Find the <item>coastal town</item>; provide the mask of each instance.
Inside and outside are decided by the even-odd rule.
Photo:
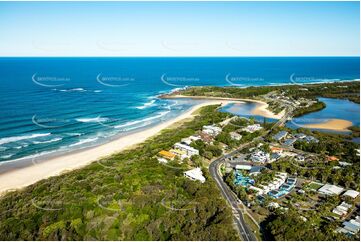
[[[292,215],[302,223],[316,225],[322,223],[332,224],[332,233],[339,234],[349,239],[359,238],[360,222],[359,185],[357,181],[360,175],[357,171],[352,175],[346,172],[352,167],[358,168],[356,164],[346,158],[350,156],[336,150],[329,152],[318,148],[328,143],[323,134],[304,128],[291,129],[274,123],[258,122],[253,119],[234,116],[222,122],[204,126],[198,132],[175,143],[172,149],[160,151],[157,158],[159,162],[166,164],[172,162],[196,164],[188,161],[200,156],[204,159],[199,165],[183,173],[186,178],[196,182],[204,183],[206,179],[202,171],[213,163],[219,162],[214,176],[219,176],[222,183],[219,188],[229,190],[236,200],[236,209],[241,209],[243,217],[247,217],[247,222],[242,226],[251,228],[240,230],[246,240],[253,240],[261,235],[259,230],[261,222],[272,214],[287,214],[292,209]],[[273,94],[267,94],[274,100],[281,99],[277,106],[293,111],[300,107],[305,108],[310,107],[318,102],[304,98],[297,101]],[[345,171],[347,182],[341,178],[333,179],[332,174],[339,174]],[[353,160],[359,160],[359,148],[352,151]],[[219,152],[213,156],[206,153],[207,146]],[[318,172],[324,170],[324,175]]]
[[[281,130],[270,137],[270,142],[265,140],[255,142],[230,155],[226,155],[227,145],[223,144],[222,164],[219,168],[225,181],[240,200],[239,206],[245,206],[256,223],[267,213],[289,210],[290,205],[300,211],[317,211],[330,196],[338,200],[327,212],[327,220],[338,222],[339,226],[334,231],[338,233],[342,233],[348,236],[358,236],[360,225],[359,217],[360,213],[359,202],[359,191],[328,183],[323,183],[311,178],[307,179],[296,172],[291,172],[275,169],[273,164],[285,159],[294,162],[296,166],[306,163],[312,163],[320,154],[307,152],[294,148],[294,143],[303,142],[309,144],[320,142],[315,136]],[[217,136],[229,129],[229,126],[236,126],[231,122],[244,121],[239,118],[233,118],[230,122],[203,126],[202,130],[196,134],[182,139],[179,143],[175,143],[173,148],[168,151],[163,150],[159,152],[158,161],[166,164],[176,159],[180,162],[186,162],[194,156],[199,156],[200,152],[194,143],[201,142],[208,145],[213,145],[217,140]],[[234,131],[226,132],[230,139],[235,142],[240,142],[244,136],[258,132],[259,136],[266,130],[258,123],[253,124],[247,124],[243,127],[239,127]],[[203,174],[200,166],[184,172],[184,176],[192,180],[204,183],[206,179]],[[351,164],[333,156],[326,156],[324,162],[331,162],[335,164],[331,169],[340,169]],[[308,221],[307,215],[299,215],[304,222]]]
[[[128,231],[126,237],[134,239],[135,234],[141,234],[145,240],[149,234],[160,240],[185,240],[189,238],[206,241],[211,230],[217,240],[358,240],[360,231],[359,182],[359,145],[351,140],[359,134],[359,130],[354,127],[344,134],[287,125],[298,112],[313,112],[315,103],[306,107],[292,104],[296,98],[289,103],[282,102],[281,118],[277,119],[254,115],[244,116],[225,111],[225,105],[241,102],[237,99],[218,99],[213,96],[213,100],[207,100],[191,109],[170,124],[163,123],[158,127],[152,128],[147,140],[143,132],[131,134],[132,140],[115,142],[115,148],[143,138],[143,144],[107,157],[101,158],[83,168],[58,176],[49,177],[21,190],[8,192],[0,201],[2,207],[0,228],[4,238],[15,238],[13,220],[20,226],[31,227],[31,233],[20,237],[30,239],[38,238],[37,231],[42,231],[39,238],[60,240],[59,233],[67,230],[70,238],[77,238],[92,231],[85,224],[95,223],[100,226],[113,216],[121,217],[122,225],[126,227],[130,220],[139,224]],[[158,226],[144,229],[143,222],[150,226],[149,211],[167,227],[186,226],[197,226],[197,233],[183,231],[170,235],[165,232],[160,235]],[[44,227],[32,227],[33,220],[23,219],[27,216],[41,218],[55,213],[59,222],[48,221]],[[262,97],[255,97],[256,109],[268,108],[268,112],[275,112],[270,103],[262,104],[265,93],[260,91]],[[110,144],[93,148],[97,155],[101,155]],[[216,226],[209,231],[203,221],[212,221]],[[313,98],[302,97],[305,103],[313,103]],[[97,230],[95,237],[104,236],[104,230]],[[77,218],[69,221],[69,214],[76,214]],[[105,238],[119,238],[118,232]],[[38,169],[45,162],[27,169]],[[228,89],[224,88],[221,93],[228,96]],[[31,207],[31,215],[22,207]],[[43,220],[36,220],[37,226],[43,224]],[[186,94],[193,89],[183,89]],[[85,212],[78,213],[80,206]],[[28,190],[37,192],[35,196]],[[357,85],[351,81],[350,86]]]
[[[360,0],[306,0],[278,1],[217,0],[83,1],[68,0],[40,1],[0,0],[0,101],[0,241],[275,241],[360,241],[360,73]]]

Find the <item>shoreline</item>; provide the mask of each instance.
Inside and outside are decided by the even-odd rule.
[[[214,97],[196,96],[175,95],[163,95],[159,98],[173,99],[182,98],[196,99],[205,100],[217,100],[222,101],[220,100],[231,101],[236,101],[241,103],[248,102],[256,103],[257,104],[255,108],[250,112],[254,115],[264,116],[265,118],[280,119],[284,116],[286,110],[282,110],[280,113],[276,114],[271,111],[267,109],[269,105],[265,102],[260,100],[252,99],[231,98]]]
[[[302,127],[306,128],[319,129],[331,130],[338,131],[347,132],[345,131],[350,131],[348,128],[352,126],[352,122],[347,120],[339,119],[331,119],[321,123],[309,124],[302,125]]]
[[[46,160],[36,163],[29,161],[20,168],[15,167],[12,170],[6,171],[0,174],[0,196],[10,191],[20,189],[35,183],[39,181],[53,176],[57,176],[67,172],[81,168],[100,159],[131,148],[158,134],[162,130],[171,126],[179,122],[197,116],[194,112],[202,107],[210,105],[221,104],[222,106],[232,102],[229,100],[208,100],[205,102],[194,106],[177,117],[144,130],[126,135],[110,141],[104,144],[76,151],[50,158]]]

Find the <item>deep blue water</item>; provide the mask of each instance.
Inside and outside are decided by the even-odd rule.
[[[178,88],[195,85],[240,86],[254,86],[333,81],[359,79],[359,58],[301,58],[287,58],[280,58],[0,58],[0,116],[0,161],[12,160],[37,155],[56,150],[72,150],[106,141],[112,137],[153,125],[176,116],[196,103],[196,101],[172,101],[157,99],[157,95]]]

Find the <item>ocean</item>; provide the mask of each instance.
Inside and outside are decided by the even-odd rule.
[[[360,61],[358,57],[280,57],[220,58],[215,58],[0,58],[0,115],[0,162],[36,157],[57,152],[67,152],[96,145],[122,135],[152,126],[175,117],[199,102],[194,100],[170,100],[158,99],[158,95],[177,89],[192,86],[214,85],[219,86],[236,86],[240,87],[253,86],[312,83],[359,79]]]

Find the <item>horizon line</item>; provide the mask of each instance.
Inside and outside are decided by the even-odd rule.
[[[298,56],[294,55],[296,56],[0,56],[0,58],[287,58],[292,57],[303,58],[301,57],[308,58],[314,58],[312,57],[318,58],[322,57],[323,58],[340,58],[349,57],[360,58],[361,56],[352,55],[338,56],[312,56],[314,55],[306,56]]]

